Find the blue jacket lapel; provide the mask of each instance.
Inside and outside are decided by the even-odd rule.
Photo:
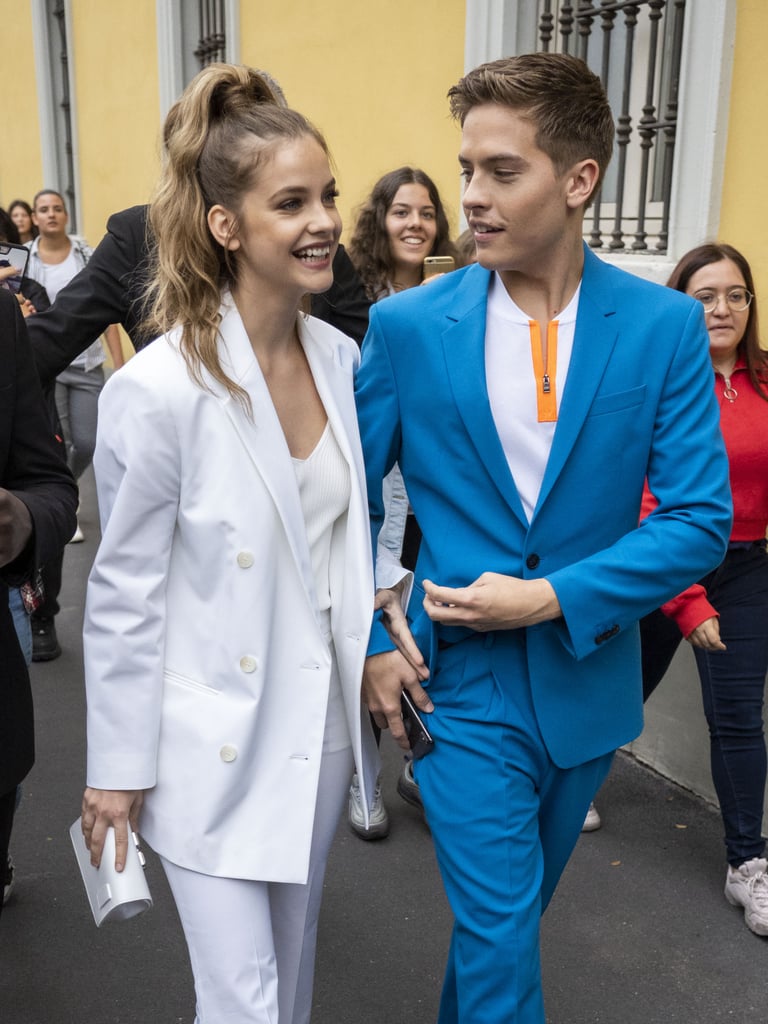
[[[486,382],[485,351],[486,309],[490,273],[478,265],[468,270],[458,288],[451,310],[447,315],[449,323],[442,335],[443,350],[451,387],[458,410],[479,457],[494,483],[513,512],[527,528],[527,520],[498,435],[491,411]]]
[[[616,343],[618,330],[612,319],[616,310],[613,292],[604,264],[585,247],[585,259],[572,354],[552,446],[534,515],[538,512],[550,493],[572,450],[591,406]]]

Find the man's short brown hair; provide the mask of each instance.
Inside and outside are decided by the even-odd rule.
[[[597,162],[600,172],[598,188],[611,157],[615,130],[613,116],[601,82],[583,61],[570,55],[547,53],[531,53],[485,63],[470,72],[448,91],[451,113],[462,126],[469,111],[477,106],[491,103],[509,107],[531,121],[536,129],[536,144],[552,161],[557,172],[562,173],[578,161],[591,158]]]

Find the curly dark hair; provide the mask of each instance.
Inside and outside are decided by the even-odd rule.
[[[430,255],[442,255],[456,257],[455,248],[449,237],[450,229],[442,201],[435,183],[423,170],[404,165],[384,175],[376,182],[370,195],[358,212],[355,227],[348,248],[349,254],[362,280],[369,299],[374,303],[386,293],[395,275],[386,225],[386,215],[400,187],[409,184],[418,184],[424,186],[436,211],[436,237]]]
[[[682,256],[674,268],[666,286],[686,293],[691,277],[703,267],[726,260],[732,261],[739,269],[744,279],[747,289],[753,296],[749,309],[745,331],[736,351],[745,360],[753,386],[760,396],[768,402],[768,353],[761,347],[759,338],[757,298],[755,293],[754,280],[749,263],[739,251],[730,245],[722,243],[707,243],[694,248]]]

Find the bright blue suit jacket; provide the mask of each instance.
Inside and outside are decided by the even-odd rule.
[[[727,460],[720,432],[701,304],[676,291],[651,284],[606,264],[585,248],[585,261],[572,355],[549,460],[532,520],[528,524],[494,424],[486,386],[484,350],[489,272],[477,264],[372,306],[356,387],[359,419],[366,462],[374,544],[383,518],[380,482],[397,460],[423,536],[408,613],[417,642],[435,672],[438,639],[456,641],[470,631],[433,625],[422,609],[424,577],[446,586],[466,586],[486,570],[523,578],[548,577],[559,599],[563,618],[527,628],[526,644],[531,690],[542,736],[555,763],[566,768],[613,750],[638,735],[643,725],[637,620],[710,570],[724,557],[732,516]],[[659,503],[654,514],[637,524],[645,477]],[[369,653],[392,648],[381,622],[375,623]]]

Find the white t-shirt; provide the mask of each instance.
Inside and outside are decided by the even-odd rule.
[[[328,642],[332,644],[330,636],[330,564],[333,535],[336,524],[347,514],[351,493],[351,480],[349,468],[328,421],[318,444],[306,460],[293,458],[293,462],[309,547],[318,606]],[[341,684],[334,657],[334,665],[330,682],[323,750],[328,753],[348,748],[351,743],[344,706]]]
[[[78,272],[80,268],[75,256],[74,247],[71,246],[68,256],[59,264],[44,263],[45,278],[44,286],[51,303],[54,302],[59,292]]]
[[[507,461],[529,523],[533,516],[556,428],[556,422],[538,422],[537,385],[532,359],[530,317],[512,300],[498,274],[494,274],[488,294],[485,345],[486,380],[492,415]],[[558,317],[557,362],[555,381],[557,407],[559,411],[571,357],[580,290],[580,285],[566,307]],[[547,324],[541,324],[541,331],[546,337]]]

